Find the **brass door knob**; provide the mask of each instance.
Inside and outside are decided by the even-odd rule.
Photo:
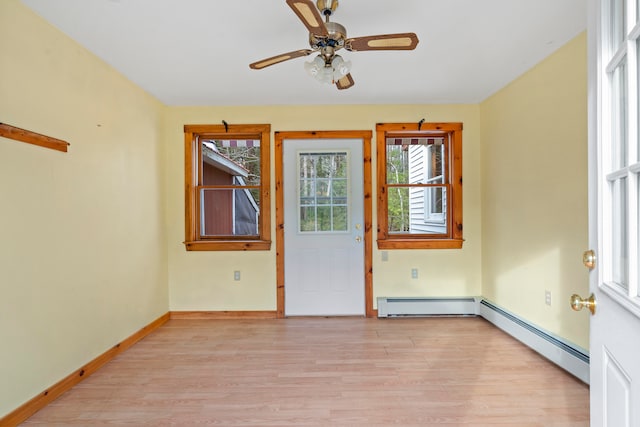
[[[594,315],[596,310],[596,301],[593,292],[588,299],[583,299],[577,294],[573,294],[570,299],[570,303],[571,307],[574,311],[579,311],[584,307],[588,308],[592,315]]]
[[[591,250],[588,250],[583,253],[583,263],[588,269],[592,270],[595,266],[596,262],[596,258],[595,251]]]

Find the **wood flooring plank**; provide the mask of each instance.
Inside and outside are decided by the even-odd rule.
[[[481,318],[368,319],[364,318],[291,318],[286,319],[171,320],[25,422],[24,426],[179,425],[267,426],[483,426],[580,427],[589,425],[589,387]]]

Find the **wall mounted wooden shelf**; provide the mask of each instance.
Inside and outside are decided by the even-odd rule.
[[[70,144],[65,141],[23,129],[4,123],[0,123],[0,136],[11,139],[52,149],[59,151],[66,152]]]

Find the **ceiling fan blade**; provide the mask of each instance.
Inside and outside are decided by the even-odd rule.
[[[336,87],[340,90],[347,89],[353,86],[354,85],[354,81],[350,73],[344,76],[337,81],[336,82]]]
[[[347,39],[345,42],[345,48],[350,51],[386,50],[411,50],[415,49],[419,41],[415,33],[400,33],[396,34],[391,34],[368,36]]]
[[[278,55],[255,62],[249,65],[251,69],[260,69],[282,62],[292,59],[309,55],[315,51],[308,49],[303,49]]]
[[[311,0],[286,0],[287,3],[292,9],[307,28],[310,33],[319,36],[328,36],[329,34],[321,16],[317,8]]]

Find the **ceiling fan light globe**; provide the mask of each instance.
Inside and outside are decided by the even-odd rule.
[[[322,71],[320,72],[318,76],[318,80],[324,83],[328,83],[330,84],[334,82],[333,69],[330,67],[323,67]]]
[[[305,62],[304,65],[305,70],[309,75],[314,77],[319,73],[319,69],[317,68],[313,62]]]
[[[351,61],[344,61],[344,59],[338,55],[334,55],[336,56],[332,59],[331,66],[333,73],[333,79],[338,80],[343,77],[350,72],[351,66]]]
[[[323,58],[320,55],[315,57],[312,61],[305,62],[304,67],[307,73],[311,76],[317,78],[321,71],[325,65]]]
[[[343,61],[343,62],[337,71],[339,72],[340,76],[341,77],[342,77],[350,73],[352,64],[351,61]]]

